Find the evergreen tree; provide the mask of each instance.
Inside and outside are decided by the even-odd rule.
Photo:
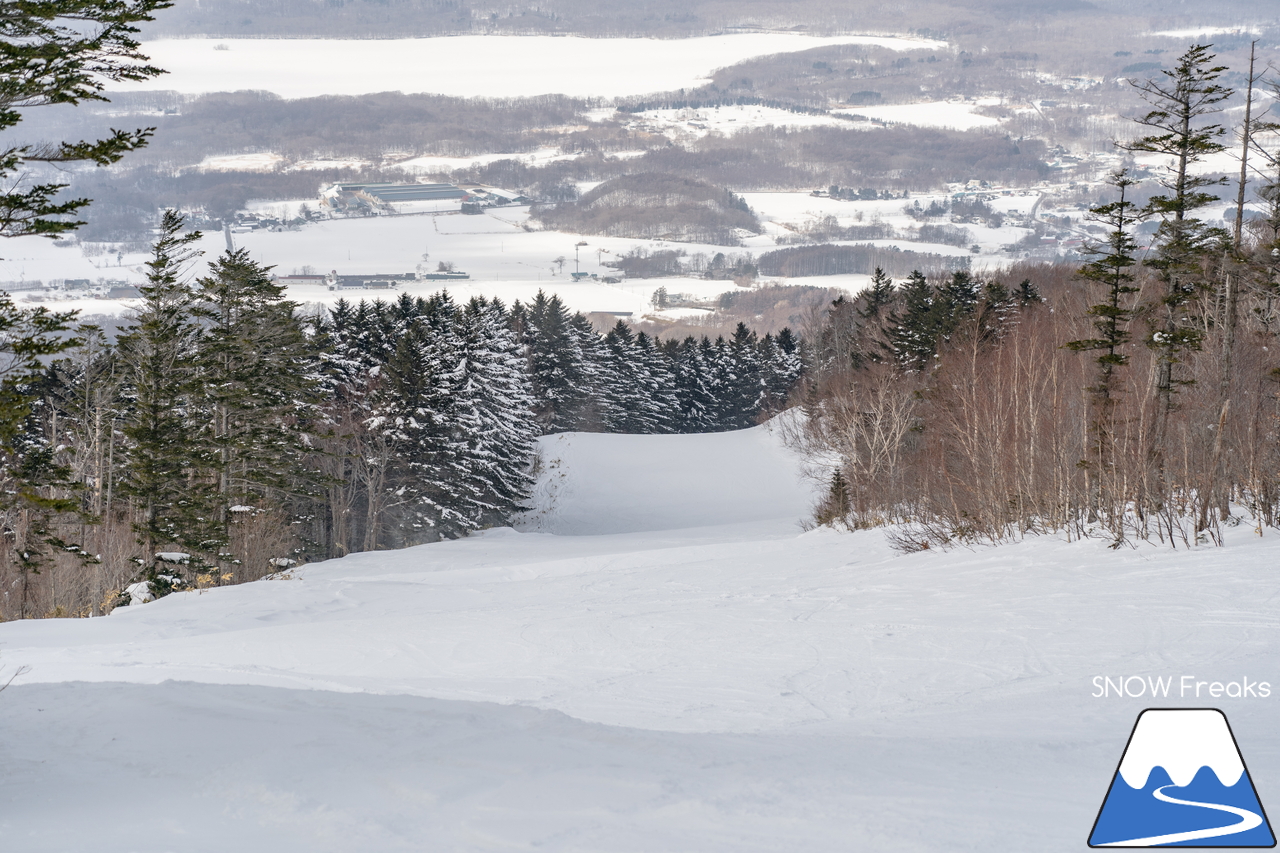
[[[1028,278],[1019,283],[1013,294],[1020,308],[1042,303],[1044,301],[1032,281]]]
[[[675,391],[675,378],[668,359],[659,346],[647,333],[642,331],[636,334],[635,343],[636,354],[643,379],[642,393],[644,397],[650,423],[649,431],[655,433],[668,433],[674,430],[678,402]]]
[[[902,287],[902,311],[890,313],[887,327],[888,347],[895,362],[902,369],[913,372],[925,370],[931,363],[936,350],[937,339],[936,316],[933,289],[920,271],[913,271]]]
[[[830,524],[846,521],[849,517],[853,509],[849,485],[840,468],[836,468],[832,475],[827,494],[816,509],[815,514],[815,520],[820,524]]]
[[[758,341],[756,334],[743,323],[739,321],[729,344],[729,356],[732,366],[733,380],[721,402],[727,407],[725,424],[728,429],[743,429],[754,425],[767,393],[764,371],[757,351]]]
[[[171,209],[163,214],[160,231],[147,266],[147,283],[141,286],[142,306],[118,339],[127,405],[122,429],[130,445],[120,490],[138,506],[136,528],[143,555],[145,574],[156,594],[168,593],[181,573],[173,561],[157,562],[161,547],[173,546],[194,556],[194,570],[208,565],[225,543],[216,523],[215,485],[199,475],[211,469],[213,460],[200,432],[208,414],[201,406],[202,389],[197,352],[199,329],[195,319],[195,293],[183,274],[199,253],[193,246],[200,232],[182,234],[184,219]]]
[[[208,275],[197,281],[194,315],[204,322],[197,348],[198,369],[209,419],[200,441],[212,452],[213,477],[219,502],[217,515],[226,541],[232,524],[248,507],[284,506],[287,497],[313,493],[315,476],[302,464],[311,450],[305,429],[315,416],[319,378],[317,359],[296,312],[296,304],[285,299],[285,288],[271,279],[270,270],[251,259],[245,248],[225,253],[212,264]]]
[[[964,321],[969,316],[975,311],[980,297],[980,284],[966,271],[956,271],[944,285],[936,289],[931,307],[932,319],[932,333],[934,337],[934,352],[944,342],[948,340]]]
[[[462,343],[456,332],[453,302],[445,295],[439,298],[430,315],[413,322],[405,331],[384,371],[384,380],[378,391],[372,420],[390,436],[397,464],[384,487],[387,511],[399,519],[389,531],[399,545],[415,544],[441,537],[453,538],[475,527],[474,509],[481,501],[480,487],[467,466],[467,442],[458,427],[462,402],[461,385],[465,377],[461,353]]]
[[[1104,288],[1104,300],[1087,308],[1098,337],[1070,341],[1064,346],[1076,352],[1096,352],[1097,373],[1094,383],[1090,388],[1092,412],[1089,421],[1091,453],[1082,465],[1089,479],[1088,493],[1092,512],[1096,517],[1102,499],[1104,478],[1108,475],[1113,455],[1112,423],[1116,401],[1116,369],[1128,364],[1128,357],[1121,349],[1132,339],[1128,327],[1135,313],[1126,299],[1140,290],[1134,285],[1135,243],[1130,235],[1133,224],[1141,218],[1135,206],[1126,197],[1128,188],[1135,185],[1123,168],[1112,175],[1111,183],[1119,192],[1118,200],[1092,209],[1089,217],[1108,228],[1108,243],[1092,249],[1094,259],[1081,268],[1080,277]]]
[[[650,396],[650,378],[641,360],[634,336],[625,322],[619,319],[603,340],[608,351],[607,363],[608,371],[604,392],[610,414],[607,424],[608,432],[642,434],[656,431]]]
[[[505,522],[529,498],[532,481],[530,469],[537,429],[533,416],[533,398],[515,337],[501,302],[474,298],[460,317],[461,371],[458,385],[457,428],[467,443],[465,460],[468,478],[474,483],[473,506],[464,512],[474,527]]]
[[[714,431],[719,427],[715,417],[718,403],[713,390],[709,367],[704,354],[709,341],[704,337],[702,347],[691,335],[679,344],[674,367],[674,382],[676,394],[676,404],[675,431],[682,433],[697,433]]]
[[[603,338],[596,332],[587,318],[580,313],[576,313],[568,320],[577,350],[581,356],[579,367],[582,386],[578,389],[582,396],[579,405],[576,429],[586,431],[602,430],[617,414],[612,408],[611,396],[606,392],[609,377],[609,351]]]
[[[591,390],[589,368],[581,349],[580,338],[572,326],[569,314],[557,296],[548,297],[540,290],[524,315],[525,331],[524,339],[535,402],[535,416],[544,434],[581,429],[587,420],[589,396]]]
[[[875,324],[879,324],[892,304],[895,296],[895,290],[892,280],[880,267],[876,267],[873,273],[870,286],[860,294],[862,306],[859,310],[859,316]]]
[[[761,406],[764,411],[770,414],[774,414],[783,410],[793,387],[800,378],[802,365],[789,329],[784,328],[776,338],[768,333],[761,341],[759,351],[764,379],[764,394]],[[784,346],[791,347],[789,351]]]
[[[973,327],[978,339],[983,342],[995,342],[1003,338],[1018,321],[1019,310],[1019,301],[1016,295],[1011,293],[1004,285],[996,281],[989,281],[982,285],[977,305],[973,310]]]
[[[163,73],[141,53],[136,24],[153,20],[152,13],[172,5],[172,0],[25,0],[5,4],[0,20],[0,133],[22,121],[25,111],[33,107],[107,100],[103,93],[110,83],[145,80]],[[89,162],[102,166],[117,162],[127,153],[145,145],[155,128],[113,132],[103,140],[0,147],[0,237],[34,234],[52,237],[73,230],[83,223],[72,218],[91,202],[87,199],[62,199],[58,197],[67,184],[29,179],[45,163],[64,168],[71,164]]]
[[[1115,369],[1128,363],[1128,356],[1120,350],[1130,339],[1128,325],[1133,316],[1133,309],[1125,304],[1126,297],[1137,292],[1134,274],[1136,245],[1131,235],[1132,226],[1141,219],[1136,206],[1126,198],[1128,188],[1135,184],[1124,168],[1112,175],[1111,183],[1120,193],[1117,201],[1091,208],[1090,218],[1107,227],[1108,237],[1105,245],[1091,249],[1094,259],[1081,268],[1079,277],[1104,287],[1104,301],[1091,305],[1087,310],[1098,337],[1070,341],[1064,346],[1076,352],[1101,352],[1095,359],[1098,366],[1097,378],[1090,390],[1097,398],[1100,405],[1108,406],[1115,391]]]
[[[898,294],[891,278],[878,266],[873,272],[871,285],[859,294],[858,316],[861,321],[857,333],[857,363],[866,362],[878,363],[884,360],[887,326],[893,308],[897,301]]]
[[[715,432],[737,429],[740,415],[739,379],[730,346],[721,335],[714,343],[704,338],[702,347],[703,357],[709,367],[710,385],[715,403],[713,423]]]
[[[14,128],[33,107],[107,100],[103,94],[109,83],[144,80],[162,73],[140,53],[135,23],[152,20],[151,12],[171,6],[170,0],[27,0],[6,4],[0,16],[0,133]],[[56,451],[40,439],[32,418],[39,397],[35,389],[44,370],[41,359],[63,352],[77,343],[70,334],[75,313],[19,309],[5,293],[0,295],[0,514],[8,516],[5,554],[16,563],[23,579],[20,615],[26,616],[28,582],[50,548],[72,550],[52,532],[53,519],[75,508],[78,501],[68,495],[67,469],[55,461]],[[50,167],[64,170],[79,163],[111,164],[147,142],[153,128],[130,131],[113,130],[105,139],[18,145],[0,143],[0,237],[35,235],[56,237],[84,224],[75,218],[91,200],[60,198],[66,183],[45,179]]]
[[[1145,263],[1155,269],[1164,286],[1160,315],[1149,333],[1146,344],[1157,353],[1156,395],[1161,415],[1157,428],[1157,444],[1162,438],[1164,420],[1172,406],[1175,388],[1183,381],[1175,379],[1174,368],[1184,352],[1199,349],[1202,333],[1188,320],[1187,311],[1195,293],[1206,284],[1201,265],[1211,247],[1230,240],[1224,229],[1210,227],[1192,214],[1218,198],[1205,190],[1226,180],[1191,173],[1193,165],[1226,149],[1219,140],[1226,131],[1218,124],[1197,124],[1203,117],[1220,111],[1233,91],[1217,82],[1227,67],[1214,65],[1209,45],[1193,45],[1179,59],[1174,69],[1160,72],[1164,76],[1135,85],[1152,109],[1136,121],[1154,132],[1122,146],[1125,150],[1172,156],[1173,164],[1159,181],[1167,193],[1152,198],[1143,213],[1162,219],[1156,237],[1158,252]]]

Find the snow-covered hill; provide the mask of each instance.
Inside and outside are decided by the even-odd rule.
[[[1280,538],[1239,526],[1224,549],[1110,551],[1101,543],[1035,539],[1005,547],[898,555],[879,532],[801,531],[811,488],[774,430],[762,428],[713,436],[556,436],[543,439],[538,505],[520,525],[459,541],[312,564],[286,579],[171,597],[95,620],[45,620],[0,625],[0,668],[29,667],[0,698],[0,834],[6,851],[625,851],[1062,851],[1082,849],[1137,712],[1150,705],[1221,706],[1229,717],[1264,805],[1280,794],[1280,737],[1274,726],[1276,698],[1176,697],[1177,680],[1279,682]],[[1171,698],[1095,698],[1094,676],[1174,676]]]

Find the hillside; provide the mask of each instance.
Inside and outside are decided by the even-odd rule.
[[[1036,539],[998,548],[897,555],[880,532],[802,531],[798,523],[811,497],[796,460],[769,426],[698,437],[561,435],[544,438],[536,507],[520,527],[394,552],[372,552],[305,567],[285,578],[177,596],[91,620],[41,620],[0,624],[2,678],[28,668],[0,698],[6,725],[0,744],[0,827],[7,851],[187,851],[498,851],[535,847],[553,851],[1072,851],[1082,849],[1134,719],[1151,698],[1094,698],[1093,676],[1150,675],[1274,683],[1280,538],[1234,527],[1225,548],[1108,550],[1103,543]],[[1265,806],[1280,792],[1280,737],[1274,729],[1272,699],[1221,699]],[[1160,704],[1205,705],[1203,696]]]
[[[643,173],[626,175],[608,180],[593,188],[576,201],[534,208],[532,216],[548,228],[585,234],[669,240],[738,246],[744,236],[752,236],[761,231],[760,223],[745,201],[733,193],[699,180],[664,174]]]

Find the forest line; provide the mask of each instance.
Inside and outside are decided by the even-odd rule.
[[[447,293],[352,304],[341,300],[329,311],[304,317],[265,268],[241,249],[223,254],[198,279],[191,276],[197,232],[185,232],[182,217],[170,210],[153,250],[141,306],[115,340],[71,316],[35,309],[40,325],[27,331],[37,354],[11,372],[4,473],[9,493],[26,496],[4,506],[2,522],[17,556],[3,568],[2,617],[96,614],[170,591],[250,581],[307,561],[462,536],[477,529],[510,523],[527,504],[536,464],[535,437],[567,430],[638,433],[707,432],[742,428],[783,407],[802,370],[801,343],[788,329],[759,337],[743,324],[729,337],[661,341],[620,321],[603,336],[554,296],[540,293],[528,305],[476,298],[460,306]]]

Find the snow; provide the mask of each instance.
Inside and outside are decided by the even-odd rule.
[[[415,174],[435,174],[446,173],[475,166],[481,166],[504,160],[515,160],[531,166],[540,166],[548,163],[578,158],[581,154],[563,154],[556,148],[541,148],[532,152],[516,153],[494,153],[469,156],[452,157],[429,155],[420,156],[387,164]]]
[[[1262,31],[1256,26],[1203,26],[1179,29],[1159,31],[1148,33],[1153,36],[1181,39],[1192,39],[1202,36],[1212,36],[1224,34],[1258,34]]]
[[[782,514],[798,519],[808,514],[814,502],[811,485],[804,480],[795,454],[781,446],[774,431],[761,428],[721,434],[646,436],[643,453],[637,451],[635,437],[603,434],[563,434],[546,437],[539,444],[544,473],[535,500],[538,508],[517,527],[562,535],[593,535],[699,527],[772,519]],[[636,494],[662,494],[672,474],[666,465],[653,465],[653,455],[685,459],[682,488],[659,501],[637,503]],[[573,475],[581,471],[591,471],[590,478]]]
[[[213,156],[207,157],[196,167],[203,171],[271,171],[287,162],[281,155],[269,152]]]
[[[358,169],[367,165],[367,161],[360,158],[332,158],[328,159],[307,159],[298,161],[291,167],[295,170],[310,170],[341,169],[345,168]]]
[[[514,206],[490,209],[480,216],[457,215],[457,201],[397,204],[399,215],[317,221],[294,230],[234,233],[235,245],[249,249],[254,260],[273,266],[279,275],[297,274],[307,268],[320,273],[361,274],[407,273],[445,260],[470,275],[469,281],[412,283],[401,289],[424,295],[446,288],[462,301],[476,295],[528,302],[540,289],[560,294],[572,311],[629,313],[637,317],[652,311],[651,298],[657,287],[709,300],[734,287],[730,283],[689,278],[637,279],[610,284],[599,281],[570,282],[576,243],[586,241],[579,254],[579,269],[602,278],[618,274],[605,264],[634,249],[674,249],[711,256],[723,251],[749,251],[757,255],[779,248],[776,238],[792,236],[825,216],[835,216],[841,226],[883,222],[901,231],[921,224],[903,212],[904,205],[947,200],[946,193],[914,195],[908,200],[842,201],[800,192],[743,192],[743,196],[763,222],[763,233],[743,240],[743,248],[529,230],[528,207]],[[0,267],[0,281],[49,281],[72,278],[124,280],[136,284],[144,282],[146,254],[133,251],[118,262],[114,245],[104,254],[85,256],[80,249],[32,237],[9,240]],[[109,300],[78,292],[19,293],[17,299],[35,298],[60,310],[79,310],[92,315],[125,313],[137,300]],[[997,254],[1002,246],[1017,242],[1028,230],[1011,225],[994,229],[966,224],[984,253],[973,257],[975,264],[996,267],[1007,264],[1010,258]],[[334,292],[312,285],[294,285],[288,297],[302,303],[331,304],[339,299],[394,298],[396,293]],[[249,210],[287,219],[297,216],[305,203],[314,211],[319,204],[315,198],[249,202]],[[893,239],[870,241],[878,245],[945,255],[966,255],[968,248]],[[1039,195],[1024,190],[1022,195],[998,196],[991,204],[998,211],[1026,213]],[[861,287],[866,276],[836,276],[786,281],[830,287]],[[199,245],[207,261],[226,250],[223,233],[207,231]],[[563,271],[553,261],[562,256],[569,260]]]
[[[800,128],[817,127],[835,127],[864,130],[879,127],[878,123],[903,124],[964,130],[995,127],[1000,120],[974,112],[980,106],[999,102],[997,98],[979,101],[944,101],[837,109],[828,114],[803,114],[776,108],[748,105],[732,105],[698,109],[654,109],[623,117],[624,123],[636,130],[664,133],[696,139],[712,133],[731,135],[739,131],[767,126]]]
[[[936,101],[923,103],[859,107],[833,111],[837,114],[862,116],[893,124],[905,124],[927,127],[939,127],[960,130],[967,130],[992,127],[999,125],[998,119],[975,113],[978,103],[962,101]]]
[[[945,48],[945,43],[921,38],[855,35],[820,37],[778,32],[758,32],[676,40],[490,35],[408,39],[174,39],[145,42],[142,48],[154,64],[170,72],[158,79],[116,86],[117,91],[172,90],[184,93],[265,89],[287,98],[362,94],[387,91],[426,92],[465,97],[519,97],[555,93],[573,96],[622,96],[696,87],[713,71],[761,55],[799,51],[832,45],[863,44],[904,51]]]
[[[695,319],[708,317],[713,313],[713,309],[700,307],[674,307],[663,309],[657,309],[646,312],[645,317],[661,321],[674,321]]]
[[[129,605],[138,605],[147,603],[153,600],[154,596],[147,582],[139,582],[128,585],[123,592],[130,598]]]
[[[27,669],[2,696],[7,737],[0,740],[0,825],[8,849],[309,851],[422,849],[595,851],[1068,851],[1081,849],[1144,698],[1094,698],[1095,675],[1274,679],[1280,537],[1230,527],[1224,549],[1125,548],[1041,537],[1002,547],[896,554],[879,531],[802,530],[798,523],[812,492],[774,425],[711,436],[609,436],[570,434],[544,438],[535,511],[519,527],[402,551],[366,553],[294,569],[281,579],[174,595],[94,620],[43,620],[0,624],[0,666]],[[1280,775],[1280,740],[1271,699],[1221,699],[1264,800]],[[1202,706],[1205,700],[1170,698],[1168,706]]]
[[[305,159],[290,163],[284,156],[274,152],[255,152],[212,156],[206,157],[196,168],[203,171],[273,171],[277,169],[288,171],[350,168],[355,169],[367,165],[368,161],[358,158],[314,159]]]
[[[865,129],[874,125],[839,118],[828,114],[804,114],[776,108],[748,105],[727,105],[700,109],[658,109],[619,115],[624,125],[639,131],[656,132],[665,134],[678,133],[693,139],[700,138],[712,133],[731,135],[740,131],[768,126],[799,128],[832,126],[853,129]]]

